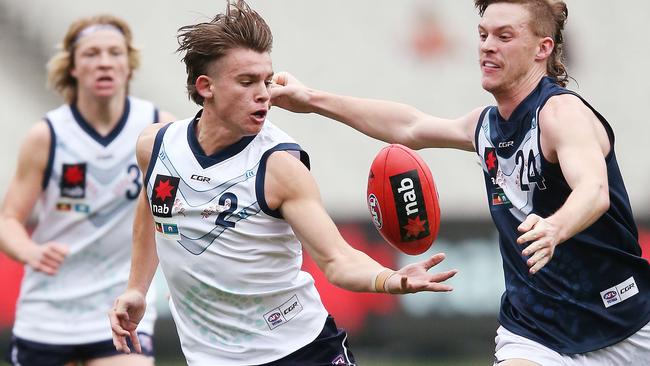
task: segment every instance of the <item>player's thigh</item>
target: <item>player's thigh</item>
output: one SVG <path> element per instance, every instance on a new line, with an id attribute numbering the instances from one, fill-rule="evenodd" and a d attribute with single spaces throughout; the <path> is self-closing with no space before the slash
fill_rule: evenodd
<path id="1" fill-rule="evenodd" d="M 84 366 L 154 366 L 154 359 L 155 358 L 139 354 L 121 354 L 108 357 L 100 358 L 95 359 L 84 362 Z"/>
<path id="2" fill-rule="evenodd" d="M 530 361 L 522 359 L 510 359 L 497 363 L 495 363 L 495 365 L 502 366 L 542 366 L 537 363 Z"/>

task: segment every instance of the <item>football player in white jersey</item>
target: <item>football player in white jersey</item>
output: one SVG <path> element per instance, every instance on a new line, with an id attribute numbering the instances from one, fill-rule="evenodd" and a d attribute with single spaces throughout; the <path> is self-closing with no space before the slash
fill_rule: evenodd
<path id="1" fill-rule="evenodd" d="M 338 328 L 322 305 L 311 276 L 300 270 L 302 259 L 301 248 L 305 247 L 332 283 L 351 291 L 399 294 L 427 291 L 450 292 L 452 287 L 442 283 L 457 272 L 428 273 L 429 269 L 445 259 L 442 253 L 396 271 L 384 267 L 346 242 L 323 207 L 315 181 L 308 169 L 306 155 L 294 141 L 267 120 L 270 99 L 269 88 L 273 75 L 271 58 L 272 34 L 265 21 L 243 1 L 228 2 L 226 14 L 218 14 L 212 21 L 181 27 L 179 43 L 188 74 L 187 88 L 192 99 L 204 109 L 195 117 L 162 126 L 149 126 L 138 139 L 137 155 L 141 169 L 147 172 L 134 223 L 134 248 L 128 289 L 117 300 L 110 315 L 116 349 L 129 353 L 133 350 L 126 342 L 131 337 L 135 351 L 141 352 L 136 335 L 145 307 L 145 297 L 159 260 L 171 293 L 170 306 L 188 365 L 354 365 L 355 361 L 347 346 L 347 334 Z"/>
<path id="2" fill-rule="evenodd" d="M 152 310 L 145 317 L 140 343 L 148 345 L 146 355 L 126 355 L 115 352 L 105 317 L 114 299 L 126 286 L 131 248 L 131 222 L 137 197 L 141 188 L 140 173 L 135 160 L 135 144 L 140 131 L 157 120 L 171 121 L 170 113 L 160 111 L 151 103 L 128 95 L 129 81 L 139 62 L 139 54 L 132 44 L 132 33 L 127 23 L 111 15 L 99 15 L 80 19 L 70 25 L 59 51 L 48 64 L 48 81 L 65 99 L 65 104 L 51 111 L 28 132 L 20 150 L 16 172 L 6 192 L 0 215 L 0 249 L 12 258 L 25 264 L 25 272 L 17 305 L 11 348 L 7 356 L 12 365 L 34 366 L 83 364 L 89 366 L 112 365 L 153 365 L 151 338 L 155 314 Z M 39 219 L 31 237 L 26 223 L 33 212 Z"/>

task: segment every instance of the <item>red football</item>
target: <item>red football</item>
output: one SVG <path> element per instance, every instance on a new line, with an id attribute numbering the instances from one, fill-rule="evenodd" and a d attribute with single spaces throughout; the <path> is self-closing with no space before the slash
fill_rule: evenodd
<path id="1" fill-rule="evenodd" d="M 440 222 L 440 214 L 438 196 L 432 175 L 428 167 L 416 152 L 405 146 L 397 144 L 393 144 L 381 149 L 372 163 L 368 179 L 367 199 L 372 221 L 384 239 L 397 249 L 407 254 L 414 255 L 420 254 L 428 250 L 437 236 Z"/>

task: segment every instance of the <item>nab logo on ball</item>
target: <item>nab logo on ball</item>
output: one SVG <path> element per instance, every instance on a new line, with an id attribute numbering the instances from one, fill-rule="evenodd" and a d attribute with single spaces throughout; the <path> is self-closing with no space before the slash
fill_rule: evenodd
<path id="1" fill-rule="evenodd" d="M 62 197 L 75 198 L 85 198 L 86 178 L 86 163 L 80 163 L 76 164 L 63 164 L 61 181 L 60 182 L 60 193 Z"/>
<path id="2" fill-rule="evenodd" d="M 420 181 L 417 170 L 412 170 L 401 174 L 392 176 L 391 175 L 390 180 L 400 228 L 400 236 L 402 241 L 413 241 L 428 236 L 430 232 L 427 214 Z"/>
<path id="3" fill-rule="evenodd" d="M 152 194 L 151 207 L 153 215 L 157 217 L 172 217 L 172 209 L 175 199 L 180 178 L 179 177 L 175 177 L 163 175 L 157 175 L 156 177 Z"/>

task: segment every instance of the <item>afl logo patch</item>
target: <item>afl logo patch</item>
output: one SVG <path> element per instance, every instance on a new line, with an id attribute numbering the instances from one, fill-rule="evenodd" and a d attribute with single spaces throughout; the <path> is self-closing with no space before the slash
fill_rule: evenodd
<path id="1" fill-rule="evenodd" d="M 157 217 L 172 217 L 172 210 L 180 178 L 164 175 L 157 175 L 154 184 L 151 200 L 151 206 L 152 214 Z"/>

